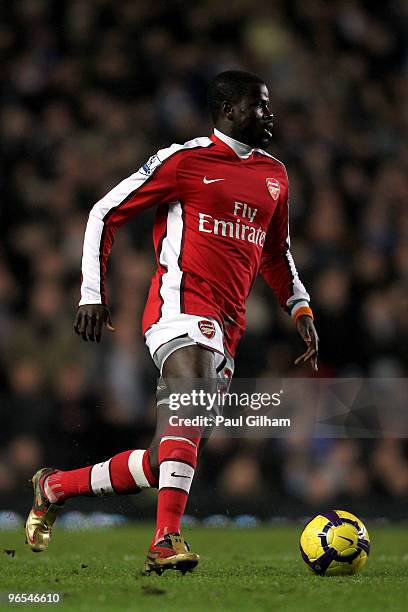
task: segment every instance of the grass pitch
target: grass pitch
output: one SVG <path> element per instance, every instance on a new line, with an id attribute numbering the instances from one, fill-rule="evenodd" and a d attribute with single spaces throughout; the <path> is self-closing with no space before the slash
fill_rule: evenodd
<path id="1" fill-rule="evenodd" d="M 25 544 L 23 532 L 0 532 L 0 593 L 9 592 L 63 592 L 63 602 L 55 605 L 25 604 L 10 606 L 0 602 L 0 609 L 58 609 L 77 612 L 118 611 L 151 611 L 170 612 L 183 610 L 196 612 L 241 611 L 317 612 L 327 609 L 331 612 L 406 611 L 408 598 L 408 539 L 406 526 L 385 527 L 368 524 L 372 545 L 372 553 L 362 573 L 351 577 L 319 577 L 311 574 L 301 559 L 297 548 L 301 526 L 264 527 L 251 529 L 225 529 L 197 528 L 184 530 L 185 537 L 201 557 L 200 566 L 192 573 L 184 576 L 168 571 L 161 576 L 142 576 L 141 570 L 152 532 L 152 526 L 121 527 L 89 532 L 67 532 L 56 528 L 49 551 L 37 554 L 32 553 Z"/>

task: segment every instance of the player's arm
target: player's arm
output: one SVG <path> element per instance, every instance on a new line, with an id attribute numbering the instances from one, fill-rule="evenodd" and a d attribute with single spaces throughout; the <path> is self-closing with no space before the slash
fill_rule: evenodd
<path id="1" fill-rule="evenodd" d="M 281 192 L 279 200 L 267 232 L 261 260 L 260 272 L 277 297 L 281 306 L 294 320 L 299 334 L 306 344 L 306 351 L 296 359 L 295 364 L 304 363 L 310 360 L 313 369 L 317 371 L 318 337 L 313 320 L 313 313 L 310 307 L 310 297 L 300 279 L 290 250 L 288 199 L 287 182 Z"/>
<path id="2" fill-rule="evenodd" d="M 135 173 L 121 182 L 95 204 L 90 213 L 86 228 L 83 246 L 81 296 L 74 324 L 75 332 L 85 340 L 100 342 L 103 328 L 114 331 L 106 293 L 106 274 L 108 258 L 113 244 L 116 230 L 144 210 L 150 207 L 177 201 L 176 162 L 177 145 L 160 151 Z"/>

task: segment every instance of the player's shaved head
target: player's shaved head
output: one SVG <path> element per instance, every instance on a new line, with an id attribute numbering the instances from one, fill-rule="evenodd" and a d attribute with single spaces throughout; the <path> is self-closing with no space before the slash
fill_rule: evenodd
<path id="1" fill-rule="evenodd" d="M 214 123 L 216 123 L 221 113 L 224 101 L 234 104 L 247 94 L 249 86 L 256 84 L 260 85 L 265 84 L 265 81 L 257 75 L 249 72 L 236 70 L 229 70 L 218 74 L 209 85 L 207 97 L 210 111 Z"/>
<path id="2" fill-rule="evenodd" d="M 268 146 L 272 137 L 273 115 L 269 108 L 269 96 L 268 89 L 263 79 L 257 75 L 249 72 L 239 71 L 226 71 L 217 75 L 211 83 L 208 90 L 208 102 L 215 127 L 225 134 L 242 143 L 255 147 L 264 147 Z"/>

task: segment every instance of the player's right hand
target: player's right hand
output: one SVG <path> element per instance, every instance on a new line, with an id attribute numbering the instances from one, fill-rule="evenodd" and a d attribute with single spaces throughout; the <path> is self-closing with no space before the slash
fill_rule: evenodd
<path id="1" fill-rule="evenodd" d="M 99 343 L 101 339 L 103 325 L 110 331 L 114 332 L 115 330 L 112 323 L 111 314 L 109 309 L 106 305 L 100 304 L 85 304 L 78 307 L 74 325 L 74 329 L 77 334 L 81 336 L 84 341 L 95 341 Z"/>

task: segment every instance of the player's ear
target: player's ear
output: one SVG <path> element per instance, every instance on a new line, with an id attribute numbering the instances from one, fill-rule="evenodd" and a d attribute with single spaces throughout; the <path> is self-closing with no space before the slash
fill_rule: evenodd
<path id="1" fill-rule="evenodd" d="M 233 107 L 230 101 L 229 101 L 226 100 L 221 103 L 221 109 L 223 113 L 228 119 L 232 119 L 233 117 Z"/>

